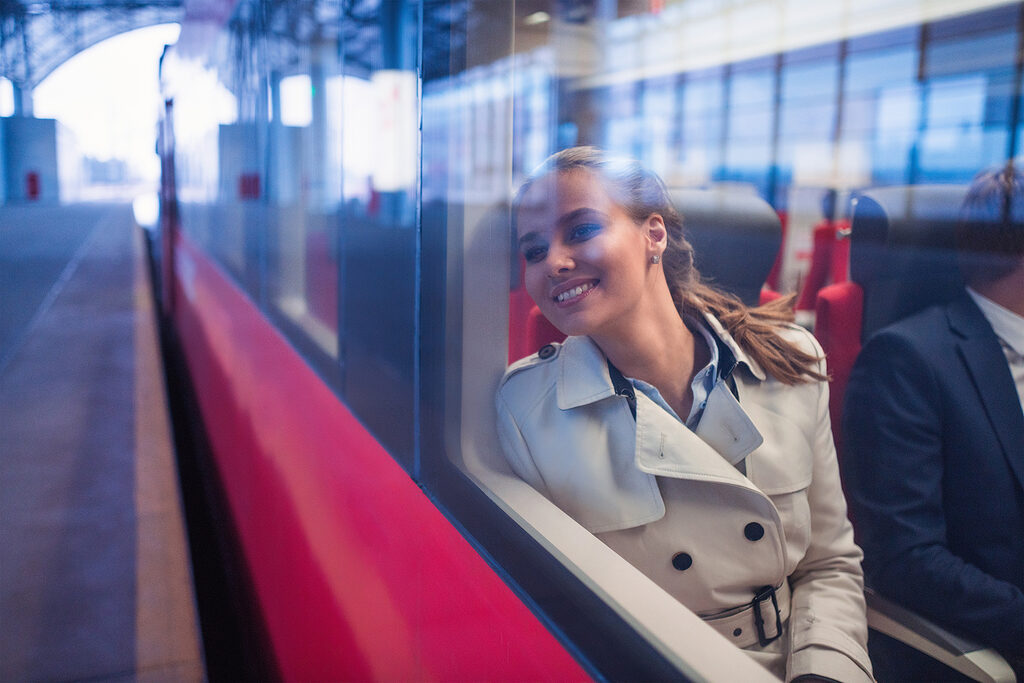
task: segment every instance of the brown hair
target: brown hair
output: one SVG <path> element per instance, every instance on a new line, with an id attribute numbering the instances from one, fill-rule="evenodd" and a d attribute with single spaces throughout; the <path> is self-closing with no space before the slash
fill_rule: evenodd
<path id="1" fill-rule="evenodd" d="M 1015 269 L 1024 255 L 1024 178 L 1011 161 L 1003 167 L 979 173 L 973 181 L 962 204 L 957 230 L 957 241 L 961 269 L 967 282 L 984 282 L 999 279 Z"/>
<path id="2" fill-rule="evenodd" d="M 693 248 L 685 238 L 682 218 L 675 207 L 662 180 L 633 159 L 612 157 L 596 147 L 575 147 L 560 151 L 547 159 L 520 188 L 513 203 L 513 220 L 526 192 L 535 181 L 552 173 L 562 173 L 577 169 L 585 169 L 596 173 L 605 180 L 615 201 L 626 210 L 635 221 L 641 222 L 654 213 L 661 215 L 667 228 L 668 242 L 662 261 L 664 271 L 674 303 L 680 314 L 700 315 L 708 312 L 718 319 L 743 349 L 761 365 L 766 372 L 781 382 L 791 385 L 828 378 L 817 370 L 820 358 L 803 350 L 779 334 L 779 327 L 794 320 L 792 295 L 755 308 L 748 307 L 738 297 L 705 284 L 694 265 Z"/>

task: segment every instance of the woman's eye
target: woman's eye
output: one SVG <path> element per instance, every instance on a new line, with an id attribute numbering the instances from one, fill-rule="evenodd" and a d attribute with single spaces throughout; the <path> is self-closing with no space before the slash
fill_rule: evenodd
<path id="1" fill-rule="evenodd" d="M 600 224 L 592 223 L 574 226 L 571 230 L 569 237 L 571 241 L 580 241 L 585 240 L 597 233 L 601 228 Z"/>
<path id="2" fill-rule="evenodd" d="M 527 262 L 532 263 L 538 262 L 542 260 L 546 254 L 546 248 L 542 247 L 532 247 L 527 249 L 522 253 Z"/>

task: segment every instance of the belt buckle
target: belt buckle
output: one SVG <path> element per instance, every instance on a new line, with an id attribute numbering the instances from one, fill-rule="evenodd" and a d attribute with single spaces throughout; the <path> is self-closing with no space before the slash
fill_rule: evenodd
<path id="1" fill-rule="evenodd" d="M 764 647 L 780 637 L 782 633 L 782 625 L 780 612 L 775 588 L 771 586 L 765 586 L 758 590 L 751 604 L 753 609 L 754 622 L 758 632 L 759 646 Z M 770 638 L 766 635 L 764 627 L 764 618 L 761 611 L 761 604 L 770 599 L 775 612 L 776 622 L 776 634 Z"/>

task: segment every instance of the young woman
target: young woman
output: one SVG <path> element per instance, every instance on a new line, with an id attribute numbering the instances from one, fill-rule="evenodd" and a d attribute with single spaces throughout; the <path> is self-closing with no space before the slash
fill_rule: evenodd
<path id="1" fill-rule="evenodd" d="M 661 180 L 635 162 L 611 158 L 593 147 L 567 149 L 551 157 L 522 187 L 513 206 L 518 242 L 526 263 L 526 287 L 544 315 L 569 338 L 509 367 L 496 396 L 500 437 L 510 466 L 521 477 L 725 636 L 782 679 L 870 681 L 859 550 L 854 541 L 840 484 L 828 415 L 828 395 L 820 349 L 810 334 L 790 324 L 788 301 L 754 309 L 701 283 L 683 227 Z"/>

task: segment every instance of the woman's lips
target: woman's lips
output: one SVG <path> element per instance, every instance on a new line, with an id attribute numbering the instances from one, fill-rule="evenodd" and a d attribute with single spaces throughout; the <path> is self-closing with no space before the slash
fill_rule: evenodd
<path id="1" fill-rule="evenodd" d="M 563 307 L 570 306 L 580 301 L 591 293 L 598 284 L 600 280 L 593 280 L 573 285 L 564 289 L 552 297 L 558 307 Z"/>

